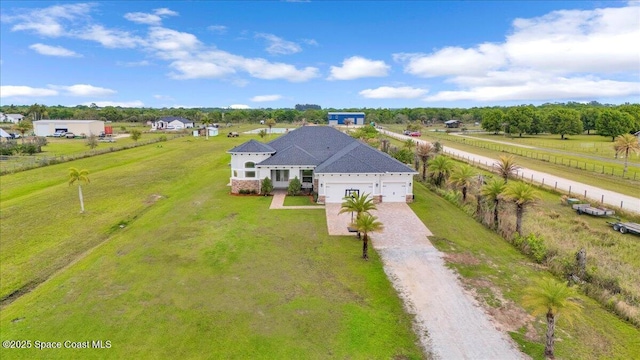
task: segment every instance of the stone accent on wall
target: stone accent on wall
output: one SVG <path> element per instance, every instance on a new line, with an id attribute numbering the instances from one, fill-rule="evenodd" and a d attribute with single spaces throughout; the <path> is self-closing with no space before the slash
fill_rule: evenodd
<path id="1" fill-rule="evenodd" d="M 318 186 L 318 179 L 314 179 L 313 182 L 313 191 L 317 193 L 319 189 Z"/>
<path id="2" fill-rule="evenodd" d="M 325 199 L 327 198 L 323 195 L 319 195 L 317 201 L 318 204 L 325 204 Z"/>
<path id="3" fill-rule="evenodd" d="M 260 189 L 260 180 L 245 180 L 233 179 L 232 178 L 231 183 L 232 188 L 230 193 L 237 194 L 242 190 L 250 190 L 248 191 L 255 190 L 257 194 L 258 193 Z"/>
<path id="4" fill-rule="evenodd" d="M 408 203 L 412 203 L 414 200 L 414 195 L 406 195 L 406 202 Z"/>

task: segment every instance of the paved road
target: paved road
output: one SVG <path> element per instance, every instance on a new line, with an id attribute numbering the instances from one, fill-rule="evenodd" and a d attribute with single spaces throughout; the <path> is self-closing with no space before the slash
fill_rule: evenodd
<path id="1" fill-rule="evenodd" d="M 520 168 L 518 172 L 518 176 L 526 180 L 552 187 L 576 196 L 585 196 L 594 203 L 602 204 L 614 207 L 619 207 L 627 211 L 640 213 L 640 198 L 626 195 L 570 180 L 550 174 L 525 168 Z M 443 147 L 443 152 L 464 159 L 469 162 L 479 163 L 490 166 L 496 162 L 496 159 L 491 158 L 448 147 Z M 399 134 L 385 130 L 378 130 L 384 134 L 401 140 L 412 139 L 417 142 L 426 142 L 426 141 Z M 640 195 L 640 188 L 638 192 Z"/>
<path id="2" fill-rule="evenodd" d="M 464 290 L 455 273 L 445 266 L 442 253 L 433 246 L 428 239 L 432 234 L 406 203 L 380 203 L 374 213 L 384 225 L 384 231 L 371 235 L 373 246 L 382 258 L 385 272 L 402 299 L 409 312 L 414 314 L 418 335 L 423 346 L 435 359 L 518 359 L 527 358 L 517 348 L 509 337 L 495 327 L 490 318 L 472 296 Z M 338 215 L 340 204 L 326 204 L 326 211 L 328 231 L 330 235 L 348 235 L 347 226 L 351 219 L 349 214 Z"/>

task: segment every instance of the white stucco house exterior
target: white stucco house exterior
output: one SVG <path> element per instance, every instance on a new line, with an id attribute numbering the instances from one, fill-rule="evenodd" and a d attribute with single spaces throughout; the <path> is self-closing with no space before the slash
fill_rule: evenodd
<path id="1" fill-rule="evenodd" d="M 167 116 L 168 117 L 163 117 L 151 123 L 152 129 L 150 130 L 180 130 L 188 128 L 194 128 L 194 122 L 183 117 Z"/>
<path id="2" fill-rule="evenodd" d="M 20 114 L 8 114 L 0 113 L 0 121 L 3 122 L 10 122 L 15 124 L 20 122 L 23 118 L 24 120 L 24 115 Z"/>
<path id="3" fill-rule="evenodd" d="M 394 158 L 331 127 L 321 126 L 306 126 L 294 130 L 268 143 L 251 140 L 228 151 L 231 155 L 231 193 L 238 193 L 242 190 L 251 190 L 260 191 L 261 180 L 268 176 L 272 181 L 274 188 L 287 188 L 290 180 L 296 177 L 302 182 L 303 187 L 318 193 L 318 203 L 341 203 L 344 197 L 354 193 L 372 195 L 375 202 L 411 202 L 413 198 L 413 177 L 417 172 Z"/>

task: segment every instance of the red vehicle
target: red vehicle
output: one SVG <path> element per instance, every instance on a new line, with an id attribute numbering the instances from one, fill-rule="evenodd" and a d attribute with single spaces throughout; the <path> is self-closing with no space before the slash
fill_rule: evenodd
<path id="1" fill-rule="evenodd" d="M 409 135 L 413 137 L 419 137 L 421 136 L 421 132 L 417 131 L 413 131 L 415 132 L 410 132 L 410 134 Z"/>

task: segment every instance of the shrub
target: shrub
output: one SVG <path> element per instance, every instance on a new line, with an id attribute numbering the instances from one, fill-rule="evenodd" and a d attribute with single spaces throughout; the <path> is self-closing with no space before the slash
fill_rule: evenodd
<path id="1" fill-rule="evenodd" d="M 162 142 L 167 141 L 167 136 L 165 135 L 161 135 L 158 139 L 158 141 Z"/>
<path id="2" fill-rule="evenodd" d="M 273 187 L 271 179 L 267 177 L 266 177 L 262 180 L 261 185 L 261 192 L 263 195 L 267 195 L 271 193 L 273 191 Z"/>
<path id="3" fill-rule="evenodd" d="M 301 190 L 302 186 L 300 181 L 297 176 L 295 178 L 290 181 L 288 188 L 288 195 L 295 196 L 299 194 Z"/>
<path id="4" fill-rule="evenodd" d="M 543 263 L 546 259 L 548 255 L 548 250 L 546 246 L 542 237 L 539 237 L 534 234 L 530 234 L 526 236 L 521 236 L 517 234 L 516 235 L 512 243 L 517 247 L 524 253 L 533 257 L 535 261 L 539 263 Z"/>
<path id="5" fill-rule="evenodd" d="M 38 152 L 38 146 L 35 144 L 30 143 L 26 143 L 19 146 L 19 152 L 25 154 L 32 155 Z"/>

